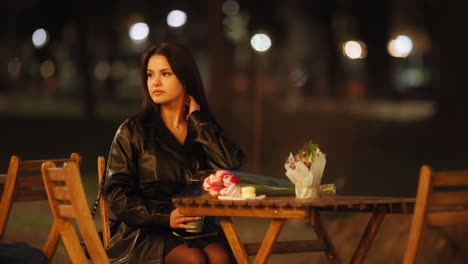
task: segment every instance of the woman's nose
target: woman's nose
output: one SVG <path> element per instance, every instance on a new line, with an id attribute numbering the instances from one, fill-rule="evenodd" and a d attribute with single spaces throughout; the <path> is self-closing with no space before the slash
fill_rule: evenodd
<path id="1" fill-rule="evenodd" d="M 155 76 L 153 79 L 153 85 L 158 86 L 162 85 L 161 84 L 161 81 L 159 76 Z"/>

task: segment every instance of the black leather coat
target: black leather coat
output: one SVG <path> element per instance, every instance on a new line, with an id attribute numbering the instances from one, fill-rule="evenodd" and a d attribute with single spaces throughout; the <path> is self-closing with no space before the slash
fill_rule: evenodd
<path id="1" fill-rule="evenodd" d="M 189 190 L 202 187 L 189 183 L 195 173 L 206 170 L 226 169 L 235 170 L 242 166 L 246 159 L 244 153 L 237 145 L 230 142 L 223 136 L 220 128 L 214 123 L 203 117 L 199 111 L 195 111 L 188 117 L 187 137 L 184 144 L 180 144 L 160 120 L 152 124 L 146 125 L 144 133 L 139 133 L 133 119 L 129 119 L 121 124 L 113 140 L 108 159 L 107 176 L 104 194 L 111 210 L 122 223 L 117 232 L 112 238 L 108 246 L 107 251 L 112 263 L 141 263 L 150 264 L 163 263 L 162 254 L 165 241 L 172 233 L 169 223 L 170 214 L 173 209 L 171 198 Z"/>

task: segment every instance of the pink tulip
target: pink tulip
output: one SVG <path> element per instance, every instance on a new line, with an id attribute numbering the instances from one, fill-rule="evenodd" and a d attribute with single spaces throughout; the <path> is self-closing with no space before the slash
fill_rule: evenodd
<path id="1" fill-rule="evenodd" d="M 239 180 L 231 171 L 227 170 L 219 170 L 212 174 L 204 180 L 203 187 L 205 191 L 209 192 L 209 194 L 215 197 L 219 195 L 228 196 L 240 196 L 240 186 L 238 186 Z"/>

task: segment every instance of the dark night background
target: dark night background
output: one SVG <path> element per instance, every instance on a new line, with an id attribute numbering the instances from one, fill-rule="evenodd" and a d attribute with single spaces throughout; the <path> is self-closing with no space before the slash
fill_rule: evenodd
<path id="1" fill-rule="evenodd" d="M 2 0 L 0 7 L 0 172 L 6 172 L 10 155 L 16 154 L 27 160 L 68 156 L 72 152 L 79 152 L 83 158 L 82 172 L 91 201 L 97 187 L 95 183 L 96 159 L 98 155 L 106 156 L 115 131 L 123 120 L 140 108 L 141 91 L 138 73 L 140 54 L 152 44 L 167 41 L 181 42 L 192 50 L 202 72 L 209 102 L 228 136 L 242 146 L 250 159 L 241 170 L 278 177 L 285 177 L 283 163 L 289 152 L 295 152 L 307 140 L 314 140 L 328 156 L 322 183 L 335 183 L 338 194 L 389 196 L 415 196 L 420 165 L 427 164 L 438 170 L 468 170 L 468 147 L 466 51 L 464 39 L 466 5 L 464 1 L 420 0 L 354 0 L 224 1 L 220 0 L 186 1 L 88 1 Z M 406 58 L 391 57 L 387 49 L 388 42 L 398 35 L 407 35 L 413 42 L 412 51 Z M 358 40 L 366 45 L 366 57 L 359 59 L 350 59 L 343 54 L 342 44 L 350 40 Z M 150 27 L 147 39 L 139 43 L 132 42 L 128 33 L 130 25 L 143 21 Z M 253 50 L 249 39 L 258 32 L 266 33 L 272 41 L 271 49 L 262 53 Z M 169 27 L 166 21 L 167 14 L 174 9 L 183 10 L 187 15 L 186 24 L 178 28 Z M 33 32 L 40 27 L 48 31 L 49 39 L 45 46 L 36 49 L 31 40 Z M 404 245 L 409 219 L 405 218 L 400 231 L 381 231 L 390 236 L 400 232 L 402 236 L 390 243 Z M 443 257 L 458 255 L 461 248 L 452 246 L 458 237 L 442 239 L 452 250 Z M 403 248 L 397 248 L 392 257 L 379 259 L 398 264 Z M 369 253 L 370 264 L 386 249 L 376 241 L 376 253 Z M 237 12 L 226 13 L 226 2 L 239 4 Z M 28 221 L 19 220 L 13 229 Z M 335 225 L 337 237 L 342 227 Z M 20 209 L 17 219 L 24 217 Z"/>

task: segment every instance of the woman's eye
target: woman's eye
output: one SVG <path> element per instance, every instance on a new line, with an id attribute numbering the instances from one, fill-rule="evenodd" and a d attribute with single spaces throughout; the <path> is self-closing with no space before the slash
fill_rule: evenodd
<path id="1" fill-rule="evenodd" d="M 147 77 L 151 78 L 153 75 L 152 73 L 147 73 Z"/>
<path id="2" fill-rule="evenodd" d="M 163 72 L 162 75 L 166 77 L 170 76 L 172 74 L 169 72 Z"/>

